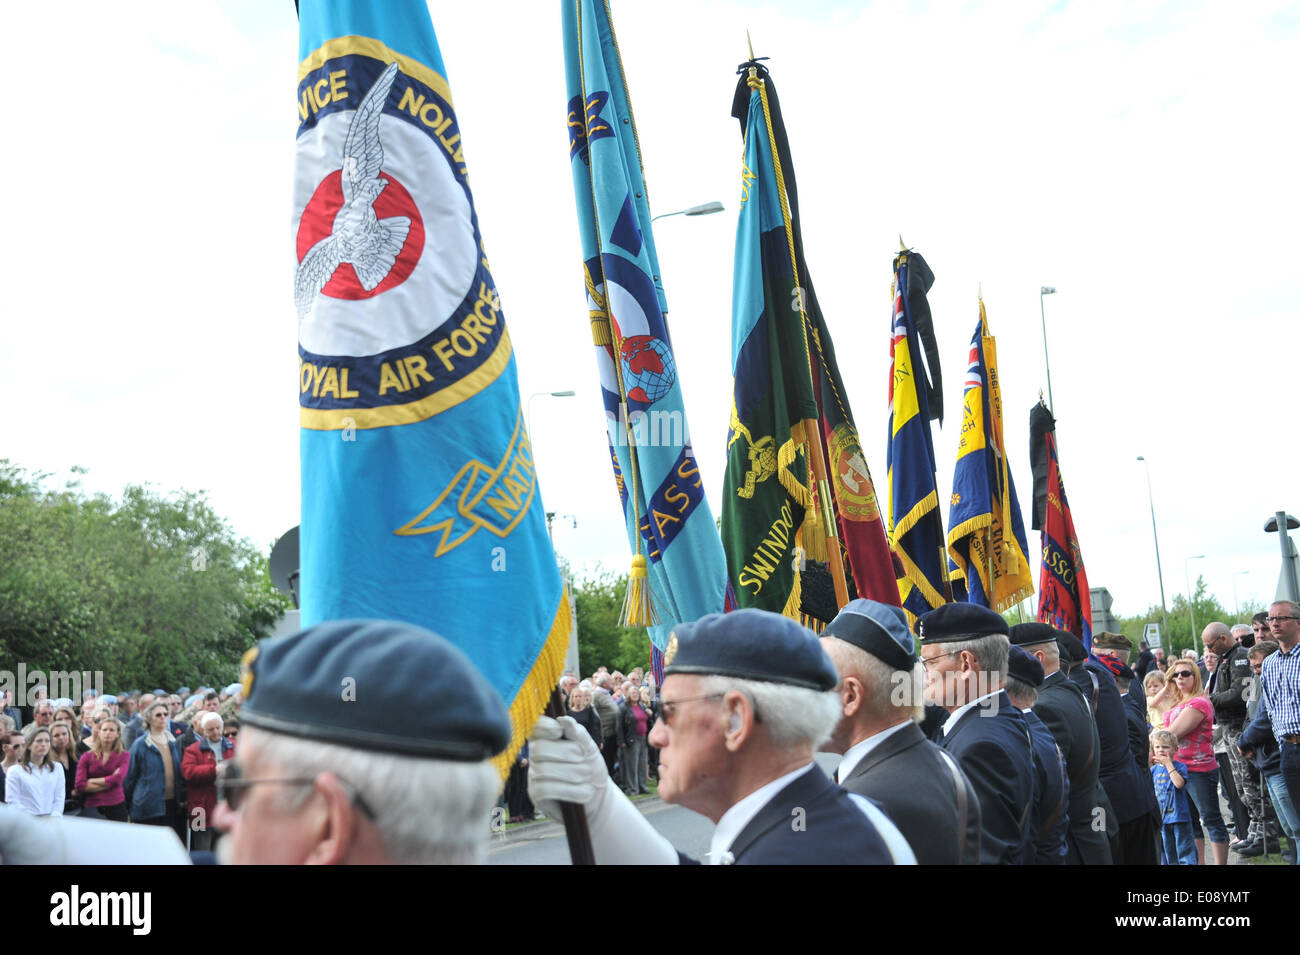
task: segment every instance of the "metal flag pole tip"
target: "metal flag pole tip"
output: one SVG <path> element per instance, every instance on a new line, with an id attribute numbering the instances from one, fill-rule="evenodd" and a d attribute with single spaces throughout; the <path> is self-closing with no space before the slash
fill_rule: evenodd
<path id="1" fill-rule="evenodd" d="M 749 56 L 749 58 L 752 62 L 755 58 L 752 45 L 752 41 L 749 30 L 746 28 L 746 37 Z"/>
<path id="2" fill-rule="evenodd" d="M 908 252 L 908 247 L 904 241 L 900 232 L 899 237 L 900 252 Z"/>

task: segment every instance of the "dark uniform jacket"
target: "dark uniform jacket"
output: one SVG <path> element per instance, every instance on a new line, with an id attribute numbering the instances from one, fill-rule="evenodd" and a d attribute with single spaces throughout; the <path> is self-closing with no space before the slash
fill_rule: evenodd
<path id="1" fill-rule="evenodd" d="M 919 864 L 976 864 L 979 860 L 981 818 L 979 801 L 973 787 L 953 758 L 925 738 L 917 724 L 909 722 L 869 751 L 839 784 L 845 789 L 874 800 L 907 839 Z"/>
<path id="2" fill-rule="evenodd" d="M 1069 786 L 1068 816 L 1069 820 L 1070 861 L 1077 864 L 1094 865 L 1110 865 L 1112 858 L 1105 826 L 1096 829 L 1094 809 L 1099 806 L 1099 738 L 1088 703 L 1079 690 L 1059 670 L 1047 676 L 1041 687 L 1034 711 L 1052 733 L 1065 760 Z"/>
<path id="3" fill-rule="evenodd" d="M 1157 667 L 1153 653 L 1149 650 L 1142 650 L 1132 668 L 1136 678 L 1135 683 L 1141 684 L 1149 672 Z"/>
<path id="4" fill-rule="evenodd" d="M 1089 699 L 1096 698 L 1095 719 L 1101 745 L 1099 771 L 1099 777 L 1121 825 L 1140 818 L 1149 813 L 1160 813 L 1149 777 L 1141 778 L 1134 763 L 1128 733 L 1128 722 L 1115 680 L 1104 666 L 1089 659 L 1072 671 L 1069 677 Z"/>
<path id="5" fill-rule="evenodd" d="M 1125 706 L 1125 713 L 1128 723 L 1128 732 L 1130 747 L 1136 765 L 1141 773 L 1149 775 L 1149 764 L 1148 760 L 1150 727 L 1147 721 L 1147 712 L 1145 696 L 1140 690 L 1135 691 L 1136 683 L 1134 683 L 1127 694 L 1121 694 L 1121 699 Z"/>
<path id="6" fill-rule="evenodd" d="M 1001 691 L 985 706 L 976 706 L 966 711 L 939 744 L 957 761 L 971 783 L 980 801 L 982 833 L 980 864 L 1015 864 L 1019 862 L 1031 820 L 1034 791 L 1034 772 L 1029 731 L 1023 716 L 1011 703 L 1005 691 Z"/>
<path id="7" fill-rule="evenodd" d="M 881 865 L 894 863 L 893 855 L 872 823 L 849 795 L 815 765 L 779 792 L 759 811 L 734 840 L 728 850 L 735 864 L 764 865 Z M 678 855 L 682 863 L 692 861 Z"/>
<path id="8" fill-rule="evenodd" d="M 1063 865 L 1067 851 L 1068 813 L 1068 780 L 1060 752 L 1049 729 L 1032 711 L 1023 714 L 1030 732 L 1033 745 L 1035 780 L 1035 797 L 1032 826 L 1022 854 L 1023 864 L 1044 865 Z"/>
<path id="9" fill-rule="evenodd" d="M 1240 732 L 1246 722 L 1247 708 L 1245 697 L 1246 688 L 1252 684 L 1253 675 L 1248 658 L 1249 650 L 1238 644 L 1221 657 L 1218 665 L 1210 678 L 1206 691 L 1214 709 L 1215 720 L 1234 735 Z"/>

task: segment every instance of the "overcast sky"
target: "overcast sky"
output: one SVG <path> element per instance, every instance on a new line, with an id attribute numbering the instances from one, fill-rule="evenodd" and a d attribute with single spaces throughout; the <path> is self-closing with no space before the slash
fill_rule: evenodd
<path id="1" fill-rule="evenodd" d="M 1117 613 L 1133 614 L 1159 599 L 1143 454 L 1150 463 L 1167 599 L 1184 590 L 1186 558 L 1223 602 L 1271 599 L 1278 579 L 1278 538 L 1261 530 L 1275 509 L 1300 513 L 1294 409 L 1300 287 L 1295 99 L 1300 13 L 1296 3 L 611 3 L 641 141 L 652 210 L 659 213 L 720 199 L 724 214 L 659 221 L 655 231 L 694 447 L 717 514 L 730 402 L 730 293 L 742 139 L 729 110 L 747 27 L 781 94 L 799 183 L 807 255 L 878 491 L 884 497 L 891 262 L 901 235 L 935 270 L 931 299 L 941 351 L 947 418 L 935 431 L 941 502 L 950 494 L 965 364 L 981 284 L 999 354 L 1011 464 L 1029 522 L 1028 411 L 1046 385 L 1038 288 L 1056 286 L 1045 311 L 1062 466 L 1091 584 L 1110 588 Z M 0 256 L 7 280 L 0 386 L 6 413 L 0 456 L 58 475 L 84 465 L 89 489 L 116 492 L 128 483 L 203 490 L 240 533 L 266 548 L 299 519 L 298 417 L 291 194 L 298 47 L 292 2 L 22 4 L 11 9 L 9 132 L 0 160 L 7 196 Z M 564 515 L 554 541 L 576 566 L 628 567 L 629 553 L 610 470 L 587 320 L 569 163 L 558 3 L 430 4 L 451 84 L 480 223 L 518 358 L 521 394 L 573 388 L 576 398 L 532 401 L 532 426 L 545 507 Z"/>

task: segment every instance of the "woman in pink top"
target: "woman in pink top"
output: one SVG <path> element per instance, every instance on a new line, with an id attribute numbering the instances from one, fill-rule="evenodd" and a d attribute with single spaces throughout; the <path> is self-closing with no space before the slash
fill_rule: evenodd
<path id="1" fill-rule="evenodd" d="M 75 790 L 85 795 L 83 814 L 89 816 L 97 813 L 104 818 L 121 822 L 128 822 L 123 785 L 129 765 L 129 755 L 123 748 L 118 721 L 104 713 L 102 718 L 96 713 L 97 721 L 90 740 L 90 750 L 82 756 L 77 765 Z"/>
<path id="2" fill-rule="evenodd" d="M 1199 669 L 1193 660 L 1177 659 L 1167 670 L 1165 688 L 1155 697 L 1155 702 L 1169 708 L 1164 715 L 1164 724 L 1179 740 L 1176 760 L 1186 764 L 1188 771 L 1185 788 L 1192 808 L 1192 820 L 1200 864 L 1205 862 L 1203 828 L 1208 830 L 1215 864 L 1226 865 L 1228 852 L 1228 833 L 1218 805 L 1219 768 L 1212 746 L 1213 706 L 1203 691 Z"/>

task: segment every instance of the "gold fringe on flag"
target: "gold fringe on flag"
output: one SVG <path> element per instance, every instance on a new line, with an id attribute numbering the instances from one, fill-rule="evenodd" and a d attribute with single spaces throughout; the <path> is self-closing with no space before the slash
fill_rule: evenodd
<path id="1" fill-rule="evenodd" d="M 638 552 L 633 558 L 628 587 L 619 620 L 619 626 L 636 627 L 646 627 L 659 624 L 659 619 L 654 606 L 648 578 L 648 567 L 646 558 Z"/>
<path id="2" fill-rule="evenodd" d="M 509 707 L 509 718 L 512 726 L 511 741 L 507 748 L 492 760 L 503 786 L 528 735 L 540 715 L 544 712 L 564 668 L 572 623 L 568 589 L 562 588 L 559 604 L 546 640 L 530 672 Z"/>

